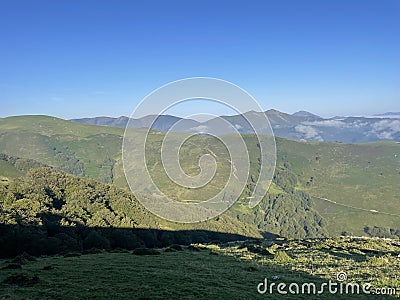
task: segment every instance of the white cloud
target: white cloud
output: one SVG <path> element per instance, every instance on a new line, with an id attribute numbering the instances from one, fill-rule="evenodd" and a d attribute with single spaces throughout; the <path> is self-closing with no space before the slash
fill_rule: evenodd
<path id="1" fill-rule="evenodd" d="M 198 125 L 200 126 L 190 128 L 189 131 L 190 132 L 194 132 L 201 133 L 208 132 L 209 130 L 208 126 L 202 125 Z"/>
<path id="2" fill-rule="evenodd" d="M 364 127 L 369 125 L 369 123 L 368 122 L 364 122 L 360 120 L 354 122 L 350 125 L 353 127 L 359 128 Z"/>
<path id="3" fill-rule="evenodd" d="M 346 123 L 342 121 L 338 120 L 322 120 L 318 121 L 314 121 L 304 122 L 301 124 L 311 126 L 330 127 L 346 127 L 350 126 Z"/>
<path id="4" fill-rule="evenodd" d="M 314 128 L 315 127 L 302 125 L 297 125 L 295 128 L 296 131 L 304 135 L 304 138 L 309 140 L 311 139 L 319 141 L 323 141 L 322 137 L 318 134 L 320 133 Z"/>
<path id="5" fill-rule="evenodd" d="M 393 139 L 393 135 L 399 132 L 400 132 L 400 120 L 383 120 L 377 122 L 372 125 L 373 131 L 380 139 Z"/>
<path id="6" fill-rule="evenodd" d="M 400 120 L 383 120 L 373 124 L 373 128 L 376 130 L 384 130 L 389 129 L 396 132 L 400 131 Z"/>

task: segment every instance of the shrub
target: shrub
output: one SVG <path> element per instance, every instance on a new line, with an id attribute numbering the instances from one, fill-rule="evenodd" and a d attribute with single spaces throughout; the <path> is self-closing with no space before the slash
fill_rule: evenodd
<path id="1" fill-rule="evenodd" d="M 24 264 L 28 263 L 30 261 L 36 261 L 36 258 L 25 252 L 23 252 L 23 253 L 17 256 L 11 261 L 12 263 L 21 264 L 21 265 Z"/>
<path id="2" fill-rule="evenodd" d="M 165 252 L 176 252 L 178 251 L 170 247 L 169 246 L 166 250 L 165 248 Z"/>
<path id="3" fill-rule="evenodd" d="M 372 266 L 384 266 L 388 264 L 389 264 L 389 258 L 386 256 L 377 257 L 375 256 L 369 256 L 371 257 L 367 257 L 367 263 Z"/>
<path id="4" fill-rule="evenodd" d="M 283 251 L 280 251 L 276 253 L 274 257 L 274 260 L 278 262 L 285 263 L 293 261 L 293 260 L 287 253 Z"/>
<path id="5" fill-rule="evenodd" d="M 22 268 L 20 264 L 12 263 L 13 264 L 8 264 L 8 265 L 1 268 L 2 270 L 9 269 L 20 269 Z"/>
<path id="6" fill-rule="evenodd" d="M 110 241 L 101 235 L 96 231 L 91 231 L 88 235 L 83 242 L 83 245 L 85 249 L 95 248 L 102 249 L 109 249 L 110 247 Z"/>
<path id="7" fill-rule="evenodd" d="M 133 250 L 132 254 L 137 255 L 157 255 L 161 254 L 160 252 L 154 249 L 142 248 L 138 248 Z"/>
<path id="8" fill-rule="evenodd" d="M 7 284 L 9 284 L 21 286 L 31 286 L 40 282 L 39 277 L 36 275 L 32 276 L 34 277 L 29 277 L 28 275 L 22 274 L 18 274 L 16 275 L 11 275 L 6 278 L 3 282 Z"/>
<path id="9" fill-rule="evenodd" d="M 173 244 L 169 247 L 171 248 L 178 251 L 182 251 L 183 249 L 181 245 L 175 244 Z"/>
<path id="10" fill-rule="evenodd" d="M 64 254 L 64 257 L 76 257 L 81 256 L 81 253 L 75 252 L 72 252 Z"/>
<path id="11" fill-rule="evenodd" d="M 103 251 L 99 249 L 95 248 L 92 248 L 90 249 L 85 250 L 81 253 L 86 254 L 96 254 L 103 253 Z"/>
<path id="12" fill-rule="evenodd" d="M 193 245 L 190 245 L 186 248 L 191 251 L 199 252 L 201 249 Z"/>

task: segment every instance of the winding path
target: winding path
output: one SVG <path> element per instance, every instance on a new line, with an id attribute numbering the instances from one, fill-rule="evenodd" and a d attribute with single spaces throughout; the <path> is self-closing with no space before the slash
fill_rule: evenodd
<path id="1" fill-rule="evenodd" d="M 398 217 L 400 217 L 400 215 L 390 213 L 386 212 L 383 212 L 372 209 L 367 209 L 353 206 L 341 203 L 339 203 L 333 200 L 321 197 L 320 197 L 313 195 L 309 195 L 314 198 L 315 198 L 328 202 L 345 207 L 363 211 L 371 213 L 388 215 Z"/>

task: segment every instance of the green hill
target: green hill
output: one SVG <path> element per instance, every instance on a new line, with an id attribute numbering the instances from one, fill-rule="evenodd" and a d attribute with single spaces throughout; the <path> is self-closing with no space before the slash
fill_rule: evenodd
<path id="1" fill-rule="evenodd" d="M 168 236 L 154 236 L 155 231 L 150 231 L 144 237 L 130 231 L 134 229 L 171 230 L 206 230 L 212 232 L 235 234 L 250 237 L 261 237 L 260 233 L 256 226 L 252 225 L 243 226 L 243 223 L 229 215 L 223 215 L 216 219 L 194 224 L 184 224 L 169 222 L 152 214 L 139 203 L 129 192 L 114 185 L 101 183 L 92 179 L 80 178 L 73 175 L 47 167 L 31 168 L 25 176 L 0 184 L 0 242 L 2 246 L 0 250 L 0 256 L 10 256 L 27 251 L 35 255 L 44 254 L 53 254 L 68 250 L 82 250 L 88 235 L 92 232 L 100 246 L 106 248 L 127 247 L 132 249 L 143 244 L 147 246 L 160 245 Z M 201 234 L 189 238 L 197 241 Z"/>
<path id="2" fill-rule="evenodd" d="M 363 226 L 373 225 L 377 226 L 399 228 L 400 224 L 400 144 L 393 142 L 383 142 L 359 144 L 325 143 L 301 143 L 285 140 L 277 140 L 278 156 L 281 161 L 285 159 L 289 161 L 298 179 L 297 189 L 305 191 L 311 195 L 315 209 L 326 219 L 329 232 L 336 235 L 344 231 L 359 235 L 363 233 Z"/>
<path id="3" fill-rule="evenodd" d="M 42 116 L 22 116 L 20 117 L 12 117 L 0 119 L 0 152 L 17 157 L 30 158 L 59 169 L 80 176 L 84 176 L 97 179 L 103 182 L 113 182 L 113 169 L 117 159 L 120 158 L 123 129 L 112 127 L 100 127 L 75 123 L 52 117 Z"/>
<path id="4" fill-rule="evenodd" d="M 398 204 L 400 200 L 400 144 L 393 142 L 354 144 L 330 143 L 303 143 L 277 138 L 277 154 L 278 160 L 274 181 L 267 195 L 259 206 L 253 209 L 248 209 L 246 199 L 241 200 L 225 214 L 229 217 L 258 230 L 294 237 L 337 235 L 343 233 L 360 235 L 396 232 L 400 226 L 400 208 Z M 85 125 L 46 116 L 23 116 L 0 119 L 0 152 L 13 157 L 28 158 L 78 176 L 91 178 L 106 183 L 113 183 L 122 188 L 127 188 L 121 160 L 121 147 L 123 132 L 122 128 Z M 212 149 L 223 149 L 208 136 L 198 136 L 196 143 L 188 143 L 184 145 L 182 164 L 185 170 L 194 174 L 198 171 L 197 161 L 192 158 Z M 157 163 L 157 151 L 151 151 L 150 169 L 155 178 L 166 191 L 180 199 L 193 199 L 192 191 L 176 188 L 167 179 Z M 256 174 L 258 152 L 256 139 L 249 134 L 246 141 L 252 160 L 251 174 Z M 25 173 L 6 162 L 0 160 L 0 176 L 13 179 Z M 151 136 L 154 145 L 161 143 L 164 135 L 155 131 Z M 243 194 L 243 198 L 250 194 L 252 183 L 249 177 L 249 183 Z M 209 188 L 204 190 L 205 197 L 214 191 Z M 374 227 L 381 229 L 373 231 L 367 229 Z"/>
<path id="5" fill-rule="evenodd" d="M 124 129 L 112 127 L 102 127 L 100 131 L 97 126 L 84 125 L 61 119 L 54 117 L 42 115 L 26 115 L 22 116 L 15 116 L 0 119 L 0 127 L 2 131 L 9 131 L 16 130 L 39 134 L 46 136 L 65 135 L 70 135 L 76 137 L 87 137 L 99 133 L 99 132 L 113 134 L 121 134 Z"/>

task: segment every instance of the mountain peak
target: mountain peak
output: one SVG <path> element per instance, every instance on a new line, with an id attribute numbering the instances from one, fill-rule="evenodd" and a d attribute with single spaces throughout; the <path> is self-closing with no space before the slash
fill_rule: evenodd
<path id="1" fill-rule="evenodd" d="M 283 113 L 278 110 L 274 109 L 269 109 L 265 112 L 267 113 L 274 114 L 281 114 Z"/>
<path id="2" fill-rule="evenodd" d="M 304 117 L 309 117 L 322 118 L 319 116 L 314 114 L 307 111 L 302 110 L 297 112 L 296 112 L 292 114 L 293 116 Z"/>

